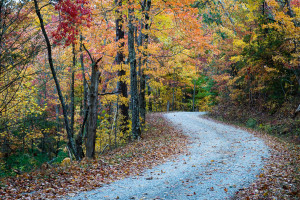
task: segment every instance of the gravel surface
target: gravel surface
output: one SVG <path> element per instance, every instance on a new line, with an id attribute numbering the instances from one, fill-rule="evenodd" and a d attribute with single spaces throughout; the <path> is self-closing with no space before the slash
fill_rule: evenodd
<path id="1" fill-rule="evenodd" d="M 230 126 L 218 123 L 201 117 L 204 113 L 197 113 L 177 112 L 163 115 L 176 126 L 182 129 L 190 138 L 191 142 L 188 155 L 182 155 L 173 160 L 146 171 L 141 175 L 124 179 L 88 192 L 83 192 L 72 198 L 75 199 L 120 199 L 124 200 L 133 199 L 159 199 L 186 200 L 191 199 L 195 200 L 206 199 L 210 200 L 215 199 L 228 199 L 233 196 L 240 188 L 246 187 L 255 180 L 257 174 L 259 174 L 263 166 L 263 158 L 268 157 L 269 153 L 268 147 L 258 138 L 243 130 Z"/>

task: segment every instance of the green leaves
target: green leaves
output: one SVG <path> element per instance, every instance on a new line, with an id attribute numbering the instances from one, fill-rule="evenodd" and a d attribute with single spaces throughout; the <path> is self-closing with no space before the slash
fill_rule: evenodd
<path id="1" fill-rule="evenodd" d="M 205 13 L 201 16 L 203 16 L 203 22 L 208 24 L 210 25 L 214 23 L 216 23 L 218 25 L 222 25 L 222 23 L 221 14 L 217 12 L 215 12 L 209 11 L 209 13 Z"/>

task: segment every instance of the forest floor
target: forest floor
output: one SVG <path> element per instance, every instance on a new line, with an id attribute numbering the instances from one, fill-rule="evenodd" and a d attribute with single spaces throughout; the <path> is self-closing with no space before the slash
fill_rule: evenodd
<path id="1" fill-rule="evenodd" d="M 227 125 L 223 123 L 214 121 L 203 116 L 204 113 L 169 113 L 167 114 L 151 114 L 148 118 L 149 127 L 142 140 L 133 142 L 102 155 L 93 162 L 85 160 L 80 163 L 73 162 L 70 166 L 62 167 L 51 167 L 13 177 L 0 180 L 0 199 L 46 199 L 50 198 L 79 199 L 205 199 L 299 199 L 299 150 L 299 146 L 292 146 L 266 134 L 246 131 L 237 127 Z"/>

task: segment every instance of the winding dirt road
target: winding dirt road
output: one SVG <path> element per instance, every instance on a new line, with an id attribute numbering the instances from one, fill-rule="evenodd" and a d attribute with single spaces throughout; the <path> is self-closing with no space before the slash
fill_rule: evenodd
<path id="1" fill-rule="evenodd" d="M 188 199 L 197 200 L 206 199 L 210 200 L 215 199 L 228 199 L 233 196 L 240 188 L 245 187 L 255 180 L 256 176 L 260 171 L 263 166 L 263 158 L 269 156 L 268 147 L 259 139 L 247 132 L 237 128 L 212 121 L 201 117 L 204 113 L 175 112 L 177 113 L 168 113 L 163 116 L 190 137 L 191 142 L 188 155 L 182 155 L 173 160 L 146 171 L 140 176 L 131 177 L 118 181 L 95 190 L 78 194 L 74 199 L 99 199 L 103 200 L 110 199 L 120 199 L 124 200 L 133 199 L 161 199 L 184 200 Z"/>

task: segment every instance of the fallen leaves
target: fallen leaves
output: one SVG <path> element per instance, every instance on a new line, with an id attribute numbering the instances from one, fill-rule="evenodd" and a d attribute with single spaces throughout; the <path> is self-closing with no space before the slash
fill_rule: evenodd
<path id="1" fill-rule="evenodd" d="M 262 133 L 250 131 L 254 134 L 258 137 L 262 138 L 265 142 L 270 148 L 271 156 L 265 160 L 265 165 L 261 173 L 257 176 L 257 180 L 248 187 L 238 191 L 234 199 L 286 199 L 293 200 L 300 199 L 300 162 L 299 158 L 300 152 L 300 147 L 294 144 L 287 143 L 279 140 L 278 138 Z"/>
<path id="2" fill-rule="evenodd" d="M 187 194 L 186 196 L 192 196 L 196 195 L 196 192 L 195 192 L 191 194 Z"/>
<path id="3" fill-rule="evenodd" d="M 73 197 L 80 191 L 87 191 L 126 177 L 130 175 L 137 175 L 142 173 L 144 169 L 150 168 L 169 160 L 174 156 L 182 153 L 186 153 L 187 139 L 181 132 L 170 126 L 168 122 L 159 114 L 148 115 L 149 130 L 143 136 L 142 140 L 130 143 L 124 147 L 113 150 L 109 152 L 97 159 L 92 161 L 84 160 L 79 163 L 73 162 L 70 166 L 44 169 L 20 175 L 17 177 L 11 177 L 0 180 L 0 197 L 7 199 L 56 199 L 61 198 L 67 195 Z"/>
<path id="4" fill-rule="evenodd" d="M 223 122 L 207 117 L 212 120 L 217 122 L 233 126 L 247 131 L 260 138 L 264 140 L 265 144 L 269 146 L 271 155 L 269 158 L 264 160 L 265 164 L 264 168 L 261 173 L 257 176 L 257 180 L 253 183 L 247 188 L 242 188 L 238 191 L 233 199 L 239 200 L 242 199 L 250 200 L 251 199 L 281 199 L 296 200 L 300 199 L 300 146 L 292 143 L 285 142 L 274 136 L 261 132 L 256 132 L 251 129 L 233 125 L 229 123 Z M 231 188 L 236 188 L 236 185 L 228 187 Z"/>

